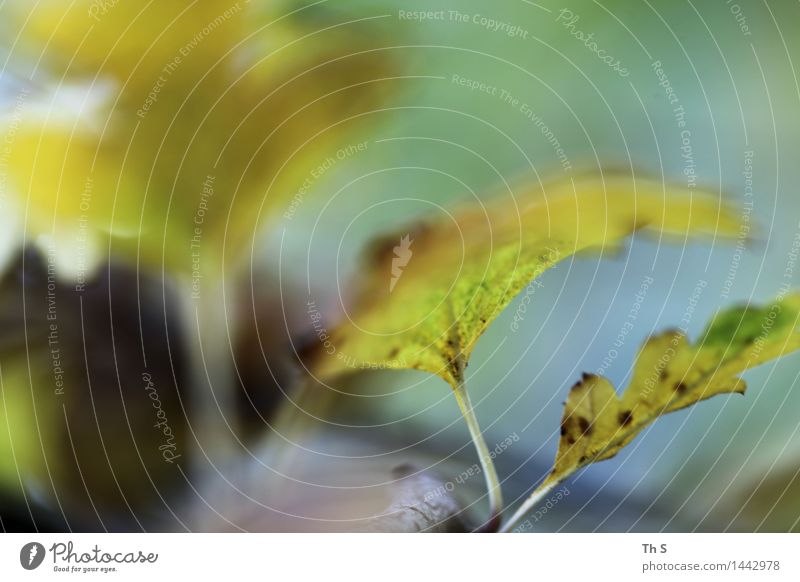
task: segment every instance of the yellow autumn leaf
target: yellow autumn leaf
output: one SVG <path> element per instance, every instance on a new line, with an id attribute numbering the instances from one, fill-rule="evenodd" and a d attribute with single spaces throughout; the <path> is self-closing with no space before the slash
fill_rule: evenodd
<path id="1" fill-rule="evenodd" d="M 483 205 L 476 204 L 455 210 L 443 220 L 417 225 L 377 245 L 365 270 L 363 287 L 346 322 L 332 333 L 329 341 L 314 353 L 312 371 L 324 378 L 360 369 L 388 368 L 424 370 L 444 378 L 453 388 L 463 380 L 463 369 L 478 339 L 509 303 L 532 280 L 557 263 L 587 249 L 616 249 L 624 238 L 641 227 L 683 238 L 692 235 L 734 236 L 740 229 L 735 215 L 721 206 L 718 197 L 696 191 L 690 195 L 679 187 L 656 181 L 604 174 L 547 184 L 544 189 L 529 187 L 520 195 Z"/>
<path id="2" fill-rule="evenodd" d="M 32 92 L 0 122 L 12 140 L 8 161 L 9 184 L 19 193 L 31 240 L 41 235 L 53 236 L 53 249 L 69 257 L 72 264 L 92 246 L 106 250 L 111 237 L 111 252 L 184 273 L 197 270 L 200 256 L 205 277 L 218 273 L 224 247 L 230 262 L 268 217 L 284 212 L 310 170 L 330 154 L 332 146 L 389 92 L 387 56 L 369 23 L 351 22 L 343 15 L 313 7 L 289 12 L 245 2 L 220 3 L 215 1 L 131 3 L 46 0 L 35 4 L 13 1 L 0 10 L 20 40 L 14 55 L 19 62 L 38 62 L 47 74 L 35 76 L 50 91 L 43 97 Z"/>
<path id="3" fill-rule="evenodd" d="M 642 431 L 662 415 L 682 409 L 720 394 L 744 393 L 746 386 L 740 375 L 751 368 L 800 349 L 800 294 L 786 295 L 765 308 L 744 307 L 727 310 L 717 315 L 695 344 L 689 343 L 682 332 L 671 331 L 650 339 L 640 350 L 629 385 L 620 397 L 606 378 L 587 374 L 571 390 L 565 404 L 561 425 L 561 436 L 553 470 L 503 528 L 509 531 L 551 490 L 580 469 L 592 463 L 614 457 Z"/>

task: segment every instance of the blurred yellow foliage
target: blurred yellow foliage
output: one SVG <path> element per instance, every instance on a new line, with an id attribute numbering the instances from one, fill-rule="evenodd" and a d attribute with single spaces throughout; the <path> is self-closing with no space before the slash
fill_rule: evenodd
<path id="1" fill-rule="evenodd" d="M 326 149 L 387 91 L 387 58 L 368 22 L 350 22 L 344 15 L 311 7 L 288 12 L 244 2 L 135 2 L 46 0 L 35 4 L 14 0 L 2 10 L 7 25 L 21 36 L 12 56 L 34 70 L 32 77 L 53 91 L 34 99 L 34 94 L 3 122 L 13 143 L 8 163 L 10 184 L 18 191 L 27 214 L 26 236 L 52 235 L 54 248 L 73 257 L 89 248 L 105 250 L 111 236 L 111 252 L 141 257 L 145 264 L 185 273 L 193 268 L 192 254 L 201 250 L 206 269 L 216 272 L 224 247 L 226 260 L 234 259 L 266 217 L 283 211 L 302 180 L 298 178 L 325 157 Z"/>

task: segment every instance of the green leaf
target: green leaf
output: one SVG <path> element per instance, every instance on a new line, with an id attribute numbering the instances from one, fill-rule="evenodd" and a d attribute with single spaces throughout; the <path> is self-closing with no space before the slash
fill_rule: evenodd
<path id="1" fill-rule="evenodd" d="M 644 429 L 662 415 L 682 409 L 720 394 L 744 393 L 746 386 L 740 374 L 763 363 L 800 349 L 800 293 L 782 297 L 771 305 L 761 308 L 747 306 L 728 310 L 717 315 L 696 343 L 691 344 L 681 332 L 671 331 L 650 339 L 639 352 L 630 384 L 620 397 L 606 378 L 587 374 L 572 388 L 565 404 L 561 425 L 561 436 L 553 470 L 504 528 L 509 529 L 547 493 L 578 470 L 592 463 L 614 457 Z"/>
<path id="2" fill-rule="evenodd" d="M 331 334 L 330 342 L 316 353 L 311 370 L 324 378 L 361 369 L 390 368 L 421 369 L 440 376 L 455 388 L 463 379 L 463 369 L 478 339 L 515 296 L 534 279 L 559 262 L 588 249 L 613 252 L 629 234 L 642 227 L 683 239 L 690 235 L 735 236 L 740 229 L 736 218 L 713 196 L 698 192 L 688 195 L 682 188 L 655 181 L 605 174 L 548 184 L 543 188 L 528 188 L 520 195 L 499 199 L 486 206 L 475 204 L 456 210 L 446 218 L 419 225 L 375 246 L 371 259 L 365 266 L 363 290 L 346 322 Z"/>

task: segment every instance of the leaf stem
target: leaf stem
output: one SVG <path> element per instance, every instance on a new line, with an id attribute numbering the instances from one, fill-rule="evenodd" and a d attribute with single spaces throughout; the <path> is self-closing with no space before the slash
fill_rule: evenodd
<path id="1" fill-rule="evenodd" d="M 454 388 L 455 396 L 462 415 L 466 422 L 474 445 L 477 451 L 487 487 L 490 507 L 490 516 L 475 532 L 496 532 L 500 526 L 503 506 L 501 487 L 491 455 L 479 425 L 463 379 L 462 377 Z"/>
<path id="2" fill-rule="evenodd" d="M 534 509 L 541 501 L 547 495 L 558 485 L 560 481 L 556 479 L 547 479 L 528 497 L 507 522 L 502 525 L 499 529 L 499 533 L 508 533 L 512 531 L 530 511 Z"/>

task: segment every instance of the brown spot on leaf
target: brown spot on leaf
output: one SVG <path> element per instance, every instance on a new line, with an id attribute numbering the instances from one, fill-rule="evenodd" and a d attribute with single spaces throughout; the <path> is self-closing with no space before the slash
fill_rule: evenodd
<path id="1" fill-rule="evenodd" d="M 582 434 L 585 436 L 591 435 L 592 431 L 592 426 L 590 422 L 586 418 L 580 417 L 578 421 Z"/>
<path id="2" fill-rule="evenodd" d="M 401 237 L 401 233 L 397 232 L 389 235 L 381 236 L 373 240 L 367 250 L 366 258 L 369 263 L 376 266 L 389 265 L 394 255 L 394 249 Z M 430 225 L 420 222 L 407 227 L 406 232 L 412 240 L 417 241 L 427 234 L 430 230 Z"/>
<path id="3" fill-rule="evenodd" d="M 679 394 L 684 394 L 687 392 L 688 388 L 683 382 L 678 382 L 674 387 L 674 391 Z"/>
<path id="4" fill-rule="evenodd" d="M 368 251 L 368 260 L 374 265 L 380 265 L 384 263 L 393 256 L 393 250 L 397 243 L 397 237 L 393 235 L 391 236 L 384 236 L 374 240 L 371 244 L 371 246 Z"/>
<path id="5" fill-rule="evenodd" d="M 633 422 L 633 415 L 632 411 L 628 410 L 627 411 L 623 411 L 619 413 L 618 417 L 618 421 L 621 427 L 626 427 Z"/>

